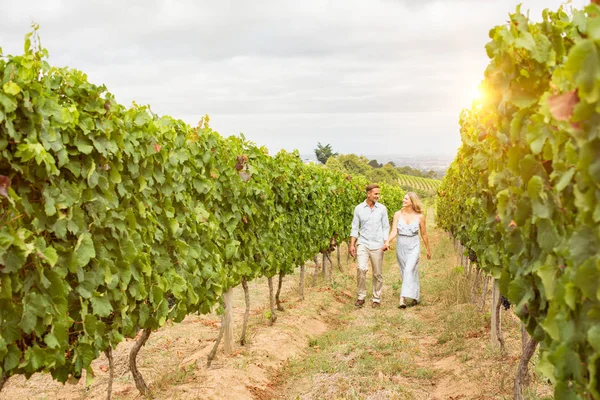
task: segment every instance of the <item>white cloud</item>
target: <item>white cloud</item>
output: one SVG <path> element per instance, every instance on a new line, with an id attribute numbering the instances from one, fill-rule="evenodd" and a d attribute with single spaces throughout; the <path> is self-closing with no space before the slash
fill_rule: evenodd
<path id="1" fill-rule="evenodd" d="M 214 127 L 224 134 L 244 132 L 248 138 L 273 150 L 298 148 L 303 153 L 310 153 L 317 143 L 331 143 L 337 152 L 396 154 L 454 153 L 460 141 L 457 122 L 460 109 L 467 106 L 488 62 L 484 49 L 490 28 L 507 20 L 519 0 L 455 0 L 435 1 L 365 0 L 295 1 L 286 0 L 242 1 L 88 1 L 62 0 L 45 1 L 21 0 L 4 6 L 0 18 L 0 45 L 6 53 L 19 53 L 31 20 L 41 24 L 42 44 L 50 51 L 52 63 L 83 69 L 93 83 L 103 83 L 124 103 L 150 104 L 155 112 L 181 118 L 194 125 L 204 113 L 209 113 Z M 531 17 L 539 16 L 543 7 L 555 9 L 561 4 L 558 0 L 523 0 L 523 9 L 531 8 Z M 577 6 L 584 4 L 583 0 L 572 2 Z"/>

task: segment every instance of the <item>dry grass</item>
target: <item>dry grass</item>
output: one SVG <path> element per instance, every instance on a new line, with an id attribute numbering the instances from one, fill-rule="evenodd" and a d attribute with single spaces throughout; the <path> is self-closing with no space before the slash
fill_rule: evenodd
<path id="1" fill-rule="evenodd" d="M 430 228 L 430 238 L 433 248 L 434 260 L 428 261 L 422 256 L 420 263 L 420 276 L 422 288 L 421 305 L 403 310 L 396 309 L 400 286 L 395 258 L 387 254 L 384 265 L 384 293 L 382 307 L 376 310 L 366 306 L 357 310 L 350 304 L 343 308 L 336 328 L 309 341 L 307 354 L 292 360 L 281 374 L 280 398 L 293 399 L 354 399 L 507 399 L 512 398 L 512 385 L 520 354 L 520 322 L 510 311 L 502 314 L 502 324 L 507 345 L 506 357 L 490 344 L 490 292 L 484 310 L 480 312 L 481 284 L 475 292 L 475 305 L 470 303 L 473 277 L 467 278 L 463 267 L 455 265 L 456 257 L 452 244 L 443 233 Z M 529 399 L 551 398 L 552 388 L 533 372 L 532 385 L 527 395 Z M 346 290 L 354 292 L 354 282 L 349 280 Z"/>
<path id="2" fill-rule="evenodd" d="M 466 278 L 462 267 L 456 265 L 454 249 L 446 236 L 430 225 L 430 235 L 434 259 L 428 262 L 423 256 L 420 263 L 422 297 L 420 305 L 402 310 L 397 308 L 400 285 L 395 256 L 389 253 L 385 255 L 383 304 L 380 309 L 372 309 L 369 303 L 362 309 L 354 308 L 356 264 L 346 262 L 346 251 L 342 253 L 343 273 L 335 266 L 333 280 L 324 279 L 319 272 L 316 286 L 312 287 L 313 264 L 308 263 L 304 302 L 297 301 L 298 274 L 286 278 L 283 289 L 284 309 L 272 327 L 266 316 L 268 308 L 268 291 L 265 279 L 250 283 L 251 308 L 246 347 L 235 345 L 233 355 L 226 356 L 219 351 L 211 369 L 206 368 L 206 356 L 218 334 L 219 315 L 190 316 L 180 324 L 169 324 L 153 334 L 139 355 L 138 364 L 156 399 L 175 399 L 220 398 L 251 399 L 288 398 L 295 399 L 512 399 L 512 382 L 520 354 L 520 322 L 511 312 L 503 313 L 502 323 L 508 350 L 505 356 L 489 344 L 490 312 L 480 312 L 479 304 L 470 304 L 471 281 Z M 104 399 L 107 381 L 106 360 L 102 357 L 93 363 L 96 374 L 94 382 L 86 388 L 84 379 L 75 385 L 62 385 L 41 374 L 35 374 L 29 382 L 19 376 L 11 378 L 2 392 L 2 399 Z M 127 355 L 134 343 L 130 340 L 120 344 L 113 353 L 116 365 L 113 399 L 140 399 L 128 370 Z M 553 390 L 535 373 L 527 399 L 549 398 Z M 235 290 L 234 301 L 235 338 L 239 338 L 244 307 L 243 291 Z M 485 311 L 490 308 L 489 295 Z"/>
<path id="3" fill-rule="evenodd" d="M 220 317 L 215 313 L 202 316 L 190 315 L 180 324 L 169 323 L 151 335 L 147 343 L 138 356 L 138 365 L 154 397 L 158 399 L 241 398 L 252 399 L 259 395 L 269 398 L 272 375 L 288 358 L 304 350 L 310 336 L 317 336 L 327 331 L 329 322 L 338 315 L 342 303 L 349 301 L 348 296 L 337 289 L 325 286 L 322 276 L 318 275 L 317 286 L 311 287 L 314 264 L 307 263 L 307 272 L 311 275 L 305 288 L 305 302 L 298 301 L 299 273 L 285 278 L 282 293 L 284 312 L 277 311 L 278 319 L 272 327 L 265 314 L 268 309 L 268 290 L 266 279 L 260 279 L 249 283 L 251 308 L 246 338 L 248 343 L 242 347 L 236 342 L 232 356 L 225 356 L 221 346 L 210 370 L 206 368 L 206 356 L 212 347 L 220 326 Z M 87 386 L 85 376 L 77 383 L 64 385 L 53 381 L 48 374 L 36 374 L 28 380 L 18 376 L 11 377 L 0 395 L 0 399 L 104 399 L 108 380 L 107 360 L 103 355 L 93 362 L 95 377 L 91 385 Z M 115 377 L 113 388 L 113 399 L 141 399 L 128 368 L 127 357 L 135 341 L 126 339 L 113 352 L 115 367 Z M 239 339 L 245 305 L 243 291 L 240 287 L 234 291 L 234 339 Z M 351 279 L 345 276 L 338 276 L 334 282 Z"/>

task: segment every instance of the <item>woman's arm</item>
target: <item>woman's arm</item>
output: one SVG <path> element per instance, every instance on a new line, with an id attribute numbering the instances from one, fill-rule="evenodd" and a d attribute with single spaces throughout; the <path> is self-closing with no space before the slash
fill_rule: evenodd
<path id="1" fill-rule="evenodd" d="M 395 237 L 397 236 L 397 228 L 399 220 L 400 215 L 400 211 L 397 211 L 394 215 L 393 221 L 392 224 L 388 238 L 385 242 L 385 247 L 386 245 L 389 249 L 390 244 Z"/>
<path id="2" fill-rule="evenodd" d="M 426 246 L 427 254 L 427 259 L 430 260 L 431 258 L 431 251 L 427 233 L 426 230 L 425 214 L 421 214 L 420 219 L 420 230 L 422 238 Z"/>

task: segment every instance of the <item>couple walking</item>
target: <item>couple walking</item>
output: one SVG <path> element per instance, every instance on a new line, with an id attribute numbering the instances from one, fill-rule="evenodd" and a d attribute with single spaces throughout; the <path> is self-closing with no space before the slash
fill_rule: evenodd
<path id="1" fill-rule="evenodd" d="M 382 268 L 384 251 L 390 249 L 390 243 L 397 235 L 396 248 L 396 253 L 402 281 L 402 285 L 399 308 L 405 308 L 409 298 L 416 302 L 420 301 L 420 291 L 418 273 L 418 262 L 420 251 L 420 243 L 418 235 L 420 231 L 427 250 L 427 258 L 431 260 L 431 253 L 425 223 L 422 204 L 416 194 L 412 192 L 408 192 L 403 199 L 403 205 L 401 210 L 397 211 L 394 215 L 391 231 L 386 207 L 379 203 L 380 189 L 378 185 L 369 185 L 366 189 L 366 200 L 355 208 L 353 217 L 349 252 L 352 256 L 357 258 L 358 265 L 357 276 L 358 295 L 355 305 L 359 307 L 364 306 L 366 295 L 366 275 L 370 259 L 373 270 L 373 294 L 372 305 L 375 309 L 381 305 L 381 294 L 383 285 Z"/>

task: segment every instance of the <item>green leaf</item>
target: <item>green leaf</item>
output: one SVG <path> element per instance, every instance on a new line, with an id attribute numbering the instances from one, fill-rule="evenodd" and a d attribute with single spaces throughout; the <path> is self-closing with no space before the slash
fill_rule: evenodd
<path id="1" fill-rule="evenodd" d="M 24 309 L 30 311 L 35 315 L 41 317 L 45 316 L 50 306 L 50 304 L 46 295 L 34 292 L 29 292 L 24 298 L 23 302 L 24 304 Z"/>
<path id="2" fill-rule="evenodd" d="M 82 153 L 88 155 L 92 152 L 94 148 L 92 143 L 91 140 L 86 137 L 82 136 L 78 136 L 74 143 L 78 150 Z"/>
<path id="3" fill-rule="evenodd" d="M 4 254 L 7 249 L 11 246 L 14 240 L 13 236 L 7 233 L 0 231 L 0 256 Z"/>
<path id="4" fill-rule="evenodd" d="M 27 334 L 29 334 L 33 332 L 37 324 L 37 316 L 32 313 L 31 311 L 27 310 L 23 312 L 22 318 L 20 324 L 21 329 Z"/>
<path id="5" fill-rule="evenodd" d="M 4 259 L 4 263 L 5 267 L 1 272 L 8 273 L 12 273 L 16 272 L 25 264 L 26 258 L 26 252 L 16 248 L 12 247 L 5 253 Z"/>
<path id="6" fill-rule="evenodd" d="M 589 343 L 596 351 L 596 352 L 600 353 L 600 325 L 596 324 L 589 329 L 587 333 L 587 338 Z"/>
<path id="7" fill-rule="evenodd" d="M 542 249 L 547 252 L 551 252 L 556 245 L 558 245 L 559 240 L 559 236 L 557 232 L 556 228 L 551 220 L 547 219 L 540 219 L 535 223 L 538 229 L 537 238 L 537 242 Z"/>
<path id="8" fill-rule="evenodd" d="M 581 372 L 581 361 L 578 355 L 564 343 L 559 346 L 552 356 L 552 360 L 556 368 L 556 374 L 559 379 L 567 379 L 573 376 L 578 376 Z"/>
<path id="9" fill-rule="evenodd" d="M 58 219 L 52 227 L 52 229 L 57 237 L 57 238 L 62 239 L 66 239 L 67 229 L 67 225 L 68 221 L 64 218 L 60 219 Z"/>
<path id="10" fill-rule="evenodd" d="M 44 341 L 48 346 L 50 348 L 54 349 L 59 347 L 61 345 L 60 344 L 57 339 L 53 332 L 51 332 L 44 336 Z"/>
<path id="11" fill-rule="evenodd" d="M 17 102 L 12 98 L 10 98 L 1 93 L 0 94 L 0 105 L 5 110 L 3 111 L 7 114 L 11 113 L 15 111 L 17 107 Z"/>
<path id="12" fill-rule="evenodd" d="M 21 356 L 21 352 L 17 346 L 13 344 L 9 344 L 7 347 L 7 353 L 4 358 L 4 362 L 3 366 L 5 371 L 9 371 L 17 367 L 19 364 Z"/>
<path id="13" fill-rule="evenodd" d="M 572 310 L 576 309 L 580 295 L 579 291 L 572 282 L 570 282 L 565 285 L 565 294 L 564 298 L 565 302 Z M 562 325 L 560 330 L 564 330 L 566 325 Z"/>
<path id="14" fill-rule="evenodd" d="M 535 200 L 533 200 L 531 205 L 533 214 L 536 218 L 547 219 L 551 219 L 553 211 L 553 208 L 550 202 Z"/>
<path id="15" fill-rule="evenodd" d="M 75 249 L 75 251 L 77 258 L 77 265 L 82 267 L 88 264 L 92 258 L 96 257 L 96 254 L 93 241 L 89 233 L 85 233 L 79 236 Z"/>
<path id="16" fill-rule="evenodd" d="M 588 259 L 580 266 L 575 270 L 575 284 L 588 299 L 596 299 L 597 292 L 600 288 L 599 286 L 600 280 L 600 271 L 593 259 Z"/>
<path id="17" fill-rule="evenodd" d="M 539 372 L 553 383 L 555 382 L 554 370 L 554 366 L 551 361 L 548 360 L 548 356 L 547 352 L 541 352 L 539 360 L 536 369 Z"/>
<path id="18" fill-rule="evenodd" d="M 148 308 L 147 304 L 143 304 L 140 306 L 139 315 L 139 325 L 143 327 L 145 327 L 150 313 L 149 306 Z"/>
<path id="19" fill-rule="evenodd" d="M 573 168 L 571 168 L 567 170 L 567 171 L 560 175 L 560 177 L 557 183 L 556 184 L 555 189 L 560 192 L 566 188 L 569 183 L 571 183 L 571 182 L 576 170 Z"/>
<path id="20" fill-rule="evenodd" d="M 589 38 L 597 42 L 600 38 L 600 19 L 596 16 L 593 17 L 587 18 L 585 19 L 586 23 L 586 28 Z"/>
<path id="21" fill-rule="evenodd" d="M 551 264 L 547 262 L 546 264 L 537 269 L 536 274 L 541 278 L 544 289 L 545 295 L 548 300 L 553 300 L 556 284 L 556 276 L 557 268 L 555 264 Z M 551 261 L 555 261 L 553 257 Z"/>
<path id="22" fill-rule="evenodd" d="M 569 241 L 569 247 L 571 255 L 576 265 L 584 263 L 587 259 L 592 257 L 596 254 L 597 250 L 600 246 L 598 246 L 598 238 L 596 233 L 590 228 L 586 226 L 583 226 L 574 233 Z"/>
<path id="23" fill-rule="evenodd" d="M 148 114 L 145 110 L 139 110 L 135 118 L 134 123 L 137 127 L 140 127 L 144 125 L 151 120 L 150 116 Z"/>
<path id="24" fill-rule="evenodd" d="M 110 302 L 106 296 L 95 296 L 90 298 L 91 303 L 95 314 L 101 317 L 108 317 L 113 310 L 112 306 Z"/>
<path id="25" fill-rule="evenodd" d="M 53 267 L 55 266 L 57 261 L 58 261 L 58 255 L 56 251 L 53 247 L 48 247 L 43 251 L 43 255 L 44 255 L 46 261 Z"/>
<path id="26" fill-rule="evenodd" d="M 533 199 L 537 199 L 542 198 L 544 194 L 543 187 L 544 183 L 541 177 L 537 176 L 533 176 L 529 181 L 528 184 L 528 188 L 527 188 L 529 196 Z"/>
<path id="27" fill-rule="evenodd" d="M 240 244 L 240 242 L 235 240 L 227 244 L 226 249 L 225 259 L 231 259 L 236 253 Z"/>
<path id="28" fill-rule="evenodd" d="M 86 314 L 83 320 L 83 324 L 85 332 L 87 335 L 94 336 L 96 332 L 97 324 L 98 320 L 95 316 L 91 314 Z"/>
<path id="29" fill-rule="evenodd" d="M 565 64 L 565 69 L 572 77 L 579 89 L 578 94 L 580 98 L 585 100 L 589 103 L 593 103 L 599 100 L 600 96 L 600 88 L 599 84 L 600 78 L 600 56 L 596 45 L 593 40 L 584 39 L 579 41 L 573 46 L 569 52 L 568 58 Z"/>
<path id="30" fill-rule="evenodd" d="M 80 343 L 75 350 L 75 361 L 79 362 L 83 368 L 88 367 L 95 358 L 95 353 L 94 349 L 90 344 Z"/>
<path id="31" fill-rule="evenodd" d="M 15 96 L 19 93 L 20 93 L 21 89 L 18 84 L 12 81 L 9 81 L 3 85 L 3 91 L 8 94 Z"/>

